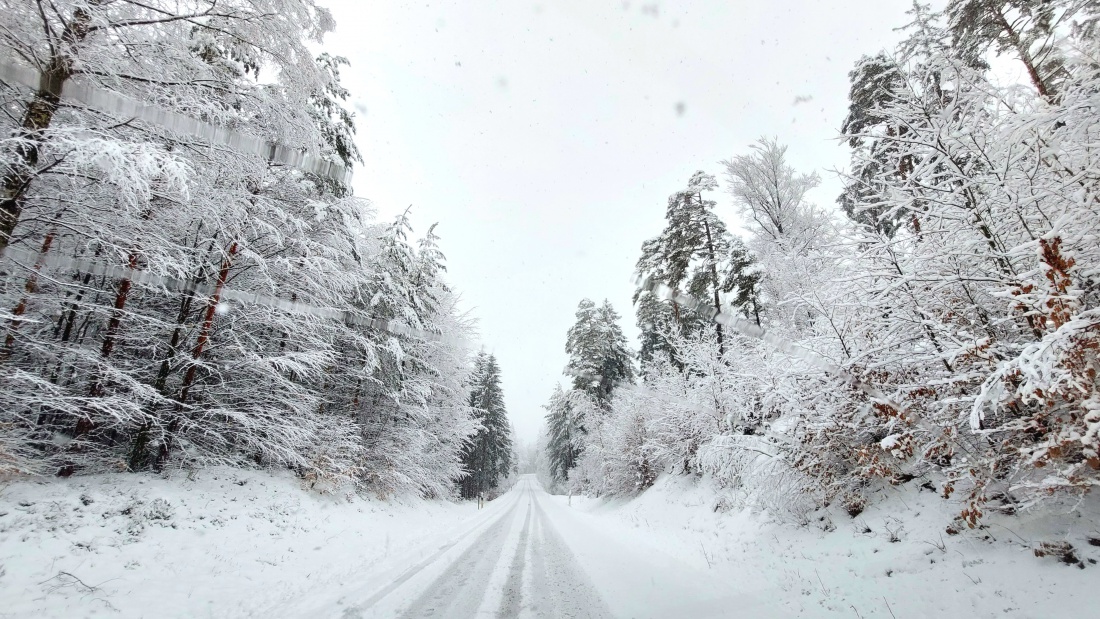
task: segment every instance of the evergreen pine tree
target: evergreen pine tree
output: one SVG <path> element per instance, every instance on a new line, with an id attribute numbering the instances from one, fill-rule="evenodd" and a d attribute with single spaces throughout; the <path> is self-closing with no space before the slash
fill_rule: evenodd
<path id="1" fill-rule="evenodd" d="M 753 252 L 747 248 L 739 237 L 731 237 L 729 258 L 726 264 L 721 285 L 722 292 L 726 293 L 727 302 L 740 309 L 745 316 L 755 320 L 757 326 L 761 326 L 761 284 L 764 274 Z"/>
<path id="2" fill-rule="evenodd" d="M 701 171 L 692 175 L 687 187 L 669 197 L 666 212 L 666 226 L 660 235 L 643 243 L 642 255 L 637 264 L 637 271 L 652 276 L 674 288 L 687 284 L 687 292 L 699 298 L 713 298 L 715 311 L 721 311 L 719 262 L 730 250 L 729 234 L 724 223 L 712 211 L 717 202 L 703 199 L 703 192 L 715 190 L 719 186 L 714 177 Z M 694 317 L 684 317 L 677 305 L 673 303 L 673 313 L 685 328 Z M 723 349 L 723 332 L 720 324 L 715 323 L 720 355 Z M 633 300 L 638 301 L 639 295 Z"/>
<path id="3" fill-rule="evenodd" d="M 569 360 L 564 373 L 572 377 L 574 388 L 587 394 L 602 407 L 606 408 L 616 386 L 623 382 L 630 382 L 634 379 L 633 355 L 618 323 L 619 316 L 607 300 L 598 308 L 590 299 L 583 299 L 579 304 L 576 314 L 577 321 L 568 333 L 566 347 Z"/>
<path id="4" fill-rule="evenodd" d="M 475 359 L 468 402 L 480 426 L 463 452 L 463 464 L 467 474 L 461 481 L 461 491 L 464 498 L 474 498 L 497 487 L 501 480 L 509 475 L 513 467 L 513 443 L 500 383 L 500 369 L 494 356 L 482 352 Z"/>
<path id="5" fill-rule="evenodd" d="M 666 357 L 675 363 L 676 355 L 669 334 L 676 324 L 675 317 L 670 306 L 663 302 L 650 292 L 645 291 L 638 296 L 635 305 L 636 322 L 640 332 L 639 362 L 643 370 L 658 357 Z"/>
<path id="6" fill-rule="evenodd" d="M 889 123 L 887 109 L 895 100 L 904 85 L 905 76 L 894 59 L 881 52 L 874 56 L 863 56 L 850 73 L 849 112 L 842 125 L 841 130 L 853 152 L 853 167 L 843 192 L 837 200 L 845 214 L 858 223 L 871 226 L 889 236 L 893 236 L 907 213 L 897 205 L 888 208 L 875 198 L 883 192 L 884 178 L 892 174 L 905 175 L 912 171 L 913 158 L 898 158 L 895 138 L 904 136 L 909 130 L 909 126 Z"/>
<path id="7" fill-rule="evenodd" d="M 586 431 L 583 415 L 583 406 L 577 406 L 578 402 L 577 394 L 582 392 L 564 390 L 557 384 L 550 400 L 544 407 L 547 411 L 548 438 L 546 448 L 552 481 L 557 484 L 564 484 L 568 478 L 568 472 L 575 467 L 582 450 L 583 438 Z"/>
<path id="8" fill-rule="evenodd" d="M 1024 66 L 1030 81 L 1040 95 L 1048 99 L 1057 96 L 1061 82 L 1070 74 L 1065 68 L 1066 59 L 1057 45 L 1059 28 L 1069 28 L 1076 17 L 1090 18 L 1100 12 L 1094 3 L 1080 0 L 951 0 L 945 10 L 954 51 L 960 58 L 976 67 L 984 67 L 984 54 L 991 49 L 998 55 L 1007 54 L 1016 57 Z"/>

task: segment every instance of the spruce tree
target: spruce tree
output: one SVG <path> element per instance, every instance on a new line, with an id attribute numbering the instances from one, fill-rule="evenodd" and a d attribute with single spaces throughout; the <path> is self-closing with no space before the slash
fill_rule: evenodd
<path id="1" fill-rule="evenodd" d="M 720 290 L 726 294 L 727 302 L 738 308 L 746 317 L 755 320 L 757 326 L 761 326 L 761 286 L 764 274 L 753 252 L 747 248 L 739 237 L 731 237 L 729 257 L 726 263 Z"/>
<path id="2" fill-rule="evenodd" d="M 564 484 L 567 480 L 569 471 L 575 467 L 582 450 L 583 438 L 586 431 L 583 416 L 583 407 L 577 406 L 577 392 L 564 390 L 557 384 L 549 402 L 544 407 L 547 411 L 546 419 L 548 428 L 548 438 L 546 448 L 552 480 L 556 484 Z"/>
<path id="3" fill-rule="evenodd" d="M 461 493 L 464 498 L 474 498 L 497 487 L 502 478 L 507 477 L 513 467 L 513 442 L 500 384 L 501 372 L 494 355 L 482 352 L 475 359 L 468 402 L 480 427 L 471 439 L 463 453 L 463 464 L 467 475 L 461 480 Z"/>
<path id="4" fill-rule="evenodd" d="M 633 354 L 628 347 L 626 339 L 618 323 L 619 316 L 607 300 L 598 308 L 590 299 L 583 299 L 579 304 L 576 314 L 577 322 L 568 331 L 566 351 L 570 358 L 564 372 L 572 377 L 574 389 L 587 393 L 600 407 L 607 408 L 613 391 L 618 384 L 634 379 Z"/>
<path id="5" fill-rule="evenodd" d="M 888 122 L 888 108 L 896 99 L 905 82 L 906 77 L 894 59 L 881 52 L 874 56 L 863 56 L 850 73 L 849 112 L 842 125 L 841 130 L 853 152 L 853 167 L 843 192 L 837 201 L 846 215 L 858 223 L 870 226 L 892 238 L 906 215 L 906 210 L 896 205 L 887 208 L 875 197 L 881 194 L 888 178 L 894 175 L 903 177 L 911 171 L 914 163 L 912 157 L 898 158 L 895 138 L 904 137 L 909 130 L 907 125 Z"/>

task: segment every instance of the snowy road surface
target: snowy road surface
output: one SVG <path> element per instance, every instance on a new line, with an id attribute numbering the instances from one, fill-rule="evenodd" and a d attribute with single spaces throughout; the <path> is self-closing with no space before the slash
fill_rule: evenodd
<path id="1" fill-rule="evenodd" d="M 601 522 L 569 508 L 564 497 L 551 497 L 532 476 L 525 476 L 507 494 L 492 502 L 479 519 L 440 544 L 428 557 L 393 572 L 392 579 L 382 585 L 347 596 L 320 614 L 346 618 L 369 617 L 697 617 L 776 616 L 775 609 L 757 605 L 754 597 L 741 593 L 739 586 L 679 562 Z"/>

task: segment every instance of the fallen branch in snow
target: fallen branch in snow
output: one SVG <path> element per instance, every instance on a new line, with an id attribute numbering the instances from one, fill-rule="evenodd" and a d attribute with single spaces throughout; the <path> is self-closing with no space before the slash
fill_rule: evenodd
<path id="1" fill-rule="evenodd" d="M 67 586 L 80 587 L 84 588 L 84 593 L 93 593 L 99 590 L 102 585 L 116 579 L 110 579 L 96 585 L 89 585 L 78 577 L 66 571 L 60 571 L 55 576 L 40 582 L 39 584 L 44 584 L 54 580 L 58 580 L 60 584 L 52 585 L 51 593 Z"/>

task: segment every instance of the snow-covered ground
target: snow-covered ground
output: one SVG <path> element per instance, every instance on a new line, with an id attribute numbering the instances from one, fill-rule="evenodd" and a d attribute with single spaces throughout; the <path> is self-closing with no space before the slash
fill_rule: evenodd
<path id="1" fill-rule="evenodd" d="M 476 505 L 417 500 L 370 500 L 305 492 L 294 476 L 226 469 L 215 469 L 168 479 L 146 475 L 104 475 L 42 482 L 16 482 L 0 488 L 0 617 L 195 617 L 306 616 L 306 608 L 320 600 L 336 602 L 346 593 L 377 582 L 389 582 L 394 571 L 421 558 L 436 539 L 447 539 L 465 524 L 480 517 Z"/>
<path id="2" fill-rule="evenodd" d="M 293 476 L 222 469 L 173 478 L 127 475 L 12 483 L 0 490 L 0 617 L 117 617 L 468 617 L 739 617 L 1002 617 L 1092 616 L 1100 600 L 1096 579 L 1100 550 L 1087 540 L 1097 538 L 1095 501 L 1066 514 L 992 519 L 989 529 L 944 534 L 949 508 L 939 497 L 918 488 L 899 490 L 859 516 L 818 516 L 804 527 L 772 523 L 762 516 L 716 508 L 723 493 L 685 477 L 663 477 L 654 488 L 631 500 L 605 500 L 547 495 L 531 476 L 480 511 L 475 504 L 416 500 L 372 500 L 307 492 Z M 1040 542 L 1069 542 L 1084 568 L 1033 555 Z"/>
<path id="3" fill-rule="evenodd" d="M 571 508 L 566 497 L 552 497 L 543 490 L 533 476 L 525 476 L 492 506 L 485 524 L 429 560 L 408 570 L 396 586 L 358 598 L 346 596 L 344 610 L 346 617 L 471 617 L 480 616 L 532 618 L 583 617 L 683 617 L 770 616 L 770 598 L 747 586 L 731 586 L 717 574 L 690 564 L 649 544 L 640 544 L 630 535 L 623 536 L 622 523 L 593 517 Z M 334 607 L 319 610 L 316 616 L 331 616 Z"/>
<path id="4" fill-rule="evenodd" d="M 987 529 L 945 534 L 953 507 L 935 494 L 915 486 L 888 490 L 891 494 L 853 519 L 841 511 L 803 527 L 772 523 L 761 516 L 715 509 L 721 495 L 704 480 L 698 483 L 687 477 L 662 477 L 654 487 L 632 500 L 572 499 L 573 508 L 626 543 L 647 546 L 694 567 L 719 575 L 730 589 L 762 592 L 770 601 L 768 616 L 836 617 L 1093 617 L 1100 606 L 1100 504 L 1095 498 L 1061 514 L 1026 514 L 1014 517 L 986 516 Z M 1054 557 L 1036 558 L 1035 549 L 1045 542 L 1069 542 L 1080 565 L 1068 565 Z"/>

